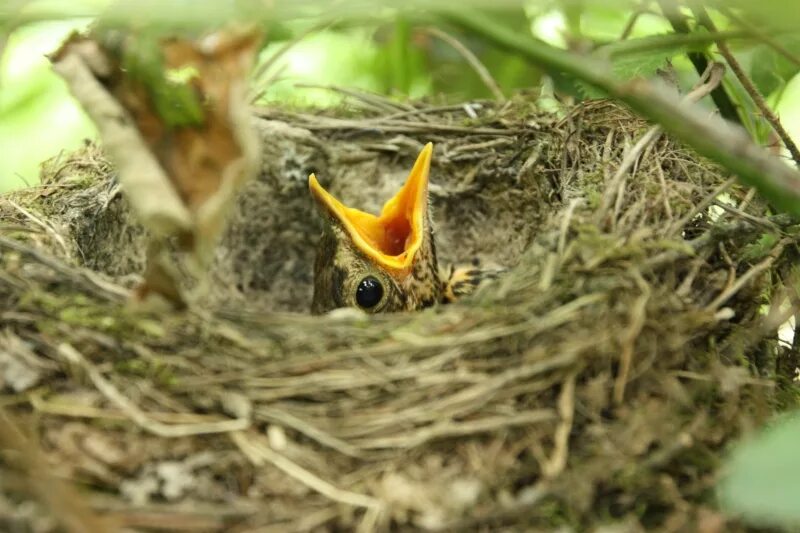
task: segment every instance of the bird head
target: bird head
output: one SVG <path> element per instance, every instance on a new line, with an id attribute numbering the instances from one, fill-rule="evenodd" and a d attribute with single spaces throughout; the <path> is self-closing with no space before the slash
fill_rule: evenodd
<path id="1" fill-rule="evenodd" d="M 313 174 L 309 178 L 310 192 L 324 220 L 324 231 L 318 247 L 315 264 L 312 312 L 321 313 L 340 307 L 356 307 L 371 313 L 418 309 L 433 304 L 441 299 L 443 287 L 439 274 L 429 213 L 428 186 L 433 144 L 428 143 L 418 157 L 405 183 L 399 191 L 385 203 L 378 216 L 346 206 L 325 190 Z"/>

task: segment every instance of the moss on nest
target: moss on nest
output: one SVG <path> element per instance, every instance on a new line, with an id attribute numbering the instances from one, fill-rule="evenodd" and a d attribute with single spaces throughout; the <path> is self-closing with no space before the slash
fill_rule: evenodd
<path id="1" fill-rule="evenodd" d="M 342 118 L 264 110 L 256 120 L 264 139 L 264 169 L 242 196 L 212 270 L 210 298 L 186 315 L 159 315 L 126 307 L 122 288 L 141 269 L 142 238 L 114 184 L 113 172 L 93 146 L 47 166 L 43 186 L 11 196 L 0 208 L 12 234 L 3 238 L 0 292 L 5 328 L 0 351 L 35 377 L 0 399 L 31 424 L 60 475 L 92 488 L 83 494 L 94 508 L 127 526 L 239 531 L 416 527 L 433 529 L 570 528 L 584 531 L 614 522 L 632 529 L 691 530 L 722 521 L 713 496 L 717 468 L 728 444 L 778 410 L 798 403 L 798 389 L 791 383 L 798 352 L 778 342 L 776 330 L 787 318 L 780 305 L 795 277 L 797 228 L 705 161 L 663 136 L 651 143 L 635 158 L 625 158 L 648 126 L 610 102 L 592 102 L 556 116 L 536 112 L 523 96 L 500 108 L 484 103 L 477 122 L 463 127 L 464 110 L 419 107 L 403 116 Z M 312 170 L 346 203 L 374 209 L 402 179 L 421 144 L 431 139 L 436 145 L 432 178 L 434 217 L 444 257 L 454 262 L 476 258 L 513 267 L 510 273 L 466 302 L 413 314 L 307 316 L 313 252 L 319 227 L 305 185 Z M 21 498 L 16 487 L 2 486 L 8 499 Z M 744 529 L 733 520 L 726 529 Z"/>

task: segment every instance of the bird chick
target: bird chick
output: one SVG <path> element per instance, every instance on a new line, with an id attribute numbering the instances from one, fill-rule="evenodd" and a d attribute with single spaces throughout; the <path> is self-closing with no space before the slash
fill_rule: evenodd
<path id="1" fill-rule="evenodd" d="M 473 291 L 484 276 L 482 271 L 473 267 L 464 269 L 450 269 L 448 277 L 442 276 L 439 270 L 429 208 L 428 187 L 433 145 L 428 142 L 418 157 L 403 187 L 385 203 L 378 216 L 345 206 L 322 187 L 313 173 L 309 178 L 310 191 L 324 220 L 324 229 L 318 248 L 314 268 L 314 290 L 311 313 L 318 314 L 342 307 L 355 307 L 371 313 L 417 310 L 441 302 L 448 302 Z"/>

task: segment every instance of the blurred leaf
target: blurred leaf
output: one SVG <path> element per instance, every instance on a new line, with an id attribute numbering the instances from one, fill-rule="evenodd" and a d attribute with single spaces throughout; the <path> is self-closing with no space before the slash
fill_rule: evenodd
<path id="1" fill-rule="evenodd" d="M 637 56 L 660 52 L 673 55 L 677 51 L 686 52 L 690 51 L 699 52 L 705 51 L 720 38 L 728 39 L 737 37 L 741 38 L 748 35 L 743 32 L 720 32 L 714 33 L 703 31 L 698 31 L 690 34 L 669 33 L 653 35 L 620 41 L 601 46 L 597 49 L 596 53 L 603 54 L 611 57 L 632 56 Z"/>
<path id="2" fill-rule="evenodd" d="M 757 46 L 753 52 L 750 75 L 759 90 L 762 94 L 767 95 L 782 87 L 795 75 L 800 71 L 800 65 L 774 50 L 770 45 L 764 44 Z M 791 36 L 780 39 L 780 43 L 785 49 L 796 57 L 800 58 L 800 37 Z"/>
<path id="3" fill-rule="evenodd" d="M 412 33 L 411 25 L 408 20 L 400 15 L 394 24 L 392 35 L 388 43 L 388 68 L 385 72 L 389 81 L 388 93 L 397 92 L 406 95 L 410 94 L 415 84 L 415 79 L 425 75 L 424 57 L 418 47 L 414 46 L 411 39 Z"/>
<path id="4" fill-rule="evenodd" d="M 376 39 L 380 45 L 371 68 L 377 75 L 383 93 L 391 94 L 399 94 L 407 96 L 418 96 L 417 87 L 429 87 L 429 78 L 425 55 L 419 43 L 413 40 L 411 23 L 403 17 L 399 17 L 391 26 L 380 28 L 376 34 Z"/>
<path id="5" fill-rule="evenodd" d="M 632 39 L 616 45 L 609 45 L 598 48 L 596 55 L 601 56 L 607 56 L 611 71 L 618 80 L 626 81 L 636 78 L 652 78 L 674 58 L 684 55 L 689 51 L 701 50 L 707 47 L 708 42 L 688 36 L 670 34 Z M 577 86 L 582 96 L 586 98 L 600 98 L 608 96 L 605 92 L 587 83 L 578 82 Z"/>
<path id="6" fill-rule="evenodd" d="M 573 37 L 577 37 L 582 36 L 581 21 L 585 7 L 583 0 L 566 0 L 563 4 L 563 11 L 567 29 Z"/>
<path id="7" fill-rule="evenodd" d="M 727 466 L 729 473 L 720 486 L 720 495 L 723 506 L 732 512 L 755 524 L 791 527 L 800 527 L 800 416 L 796 414 L 767 429 L 750 441 L 740 445 L 731 456 Z"/>
<path id="8" fill-rule="evenodd" d="M 796 0 L 761 0 L 757 1 L 749 0 L 727 0 L 726 7 L 739 9 L 743 18 L 763 31 L 769 31 L 769 28 L 794 29 L 800 29 L 800 17 L 796 16 L 798 4 Z"/>

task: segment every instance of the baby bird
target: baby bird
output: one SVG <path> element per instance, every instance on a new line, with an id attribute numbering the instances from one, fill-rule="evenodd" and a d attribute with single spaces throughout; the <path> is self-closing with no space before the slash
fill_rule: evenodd
<path id="1" fill-rule="evenodd" d="M 441 302 L 449 302 L 471 292 L 484 279 L 495 275 L 474 267 L 451 269 L 446 277 L 440 273 L 429 211 L 428 186 L 433 145 L 428 142 L 418 157 L 406 182 L 397 194 L 386 202 L 378 216 L 347 207 L 321 187 L 314 174 L 309 176 L 310 191 L 324 220 L 324 229 L 317 252 L 314 268 L 314 290 L 311 313 L 320 314 L 340 307 L 355 307 L 370 313 L 417 310 Z"/>

